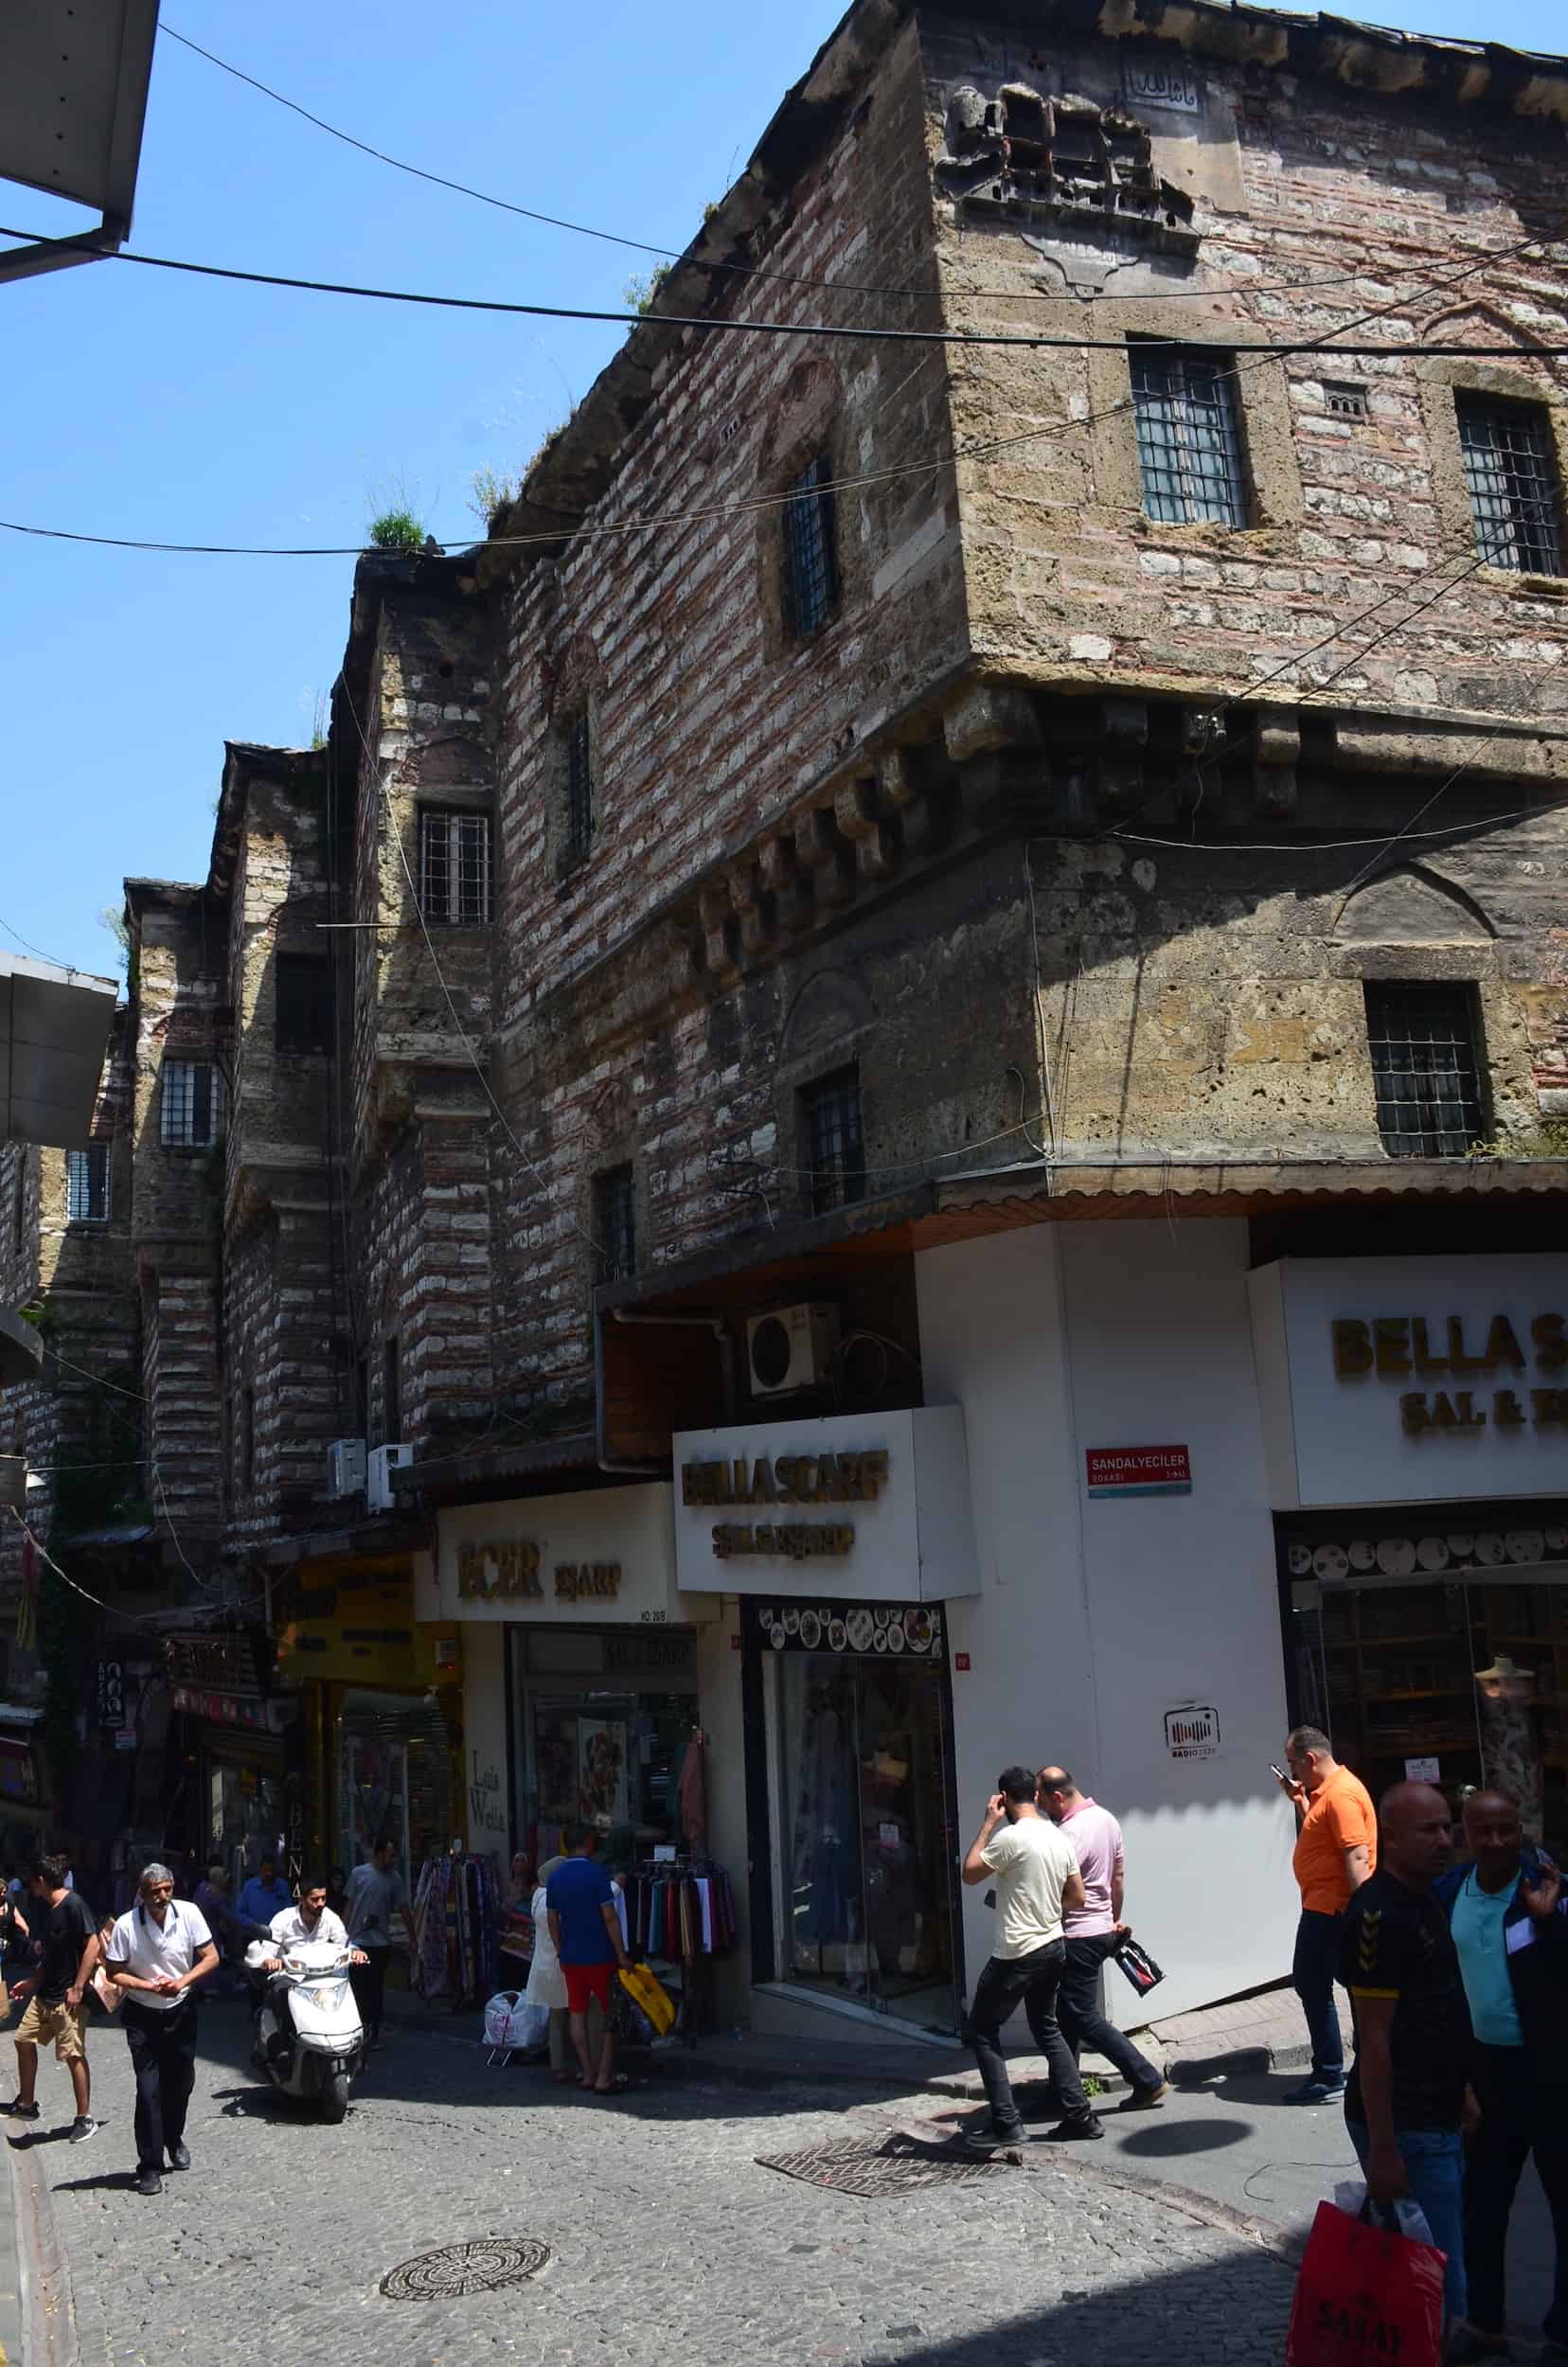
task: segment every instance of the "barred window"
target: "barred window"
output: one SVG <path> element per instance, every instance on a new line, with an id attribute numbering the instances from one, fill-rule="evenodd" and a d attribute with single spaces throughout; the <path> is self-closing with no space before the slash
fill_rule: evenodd
<path id="1" fill-rule="evenodd" d="M 293 1053 L 319 1053 L 331 1048 L 332 977 L 330 961 L 323 957 L 278 953 L 275 965 L 275 1041 L 276 1050 Z"/>
<path id="2" fill-rule="evenodd" d="M 454 925 L 480 925 L 491 918 L 491 822 L 489 813 L 422 807 L 419 812 L 420 904 L 426 922 Z"/>
<path id="3" fill-rule="evenodd" d="M 566 848 L 570 857 L 587 854 L 595 829 L 592 728 L 589 711 L 585 706 L 571 719 L 565 732 L 566 782 Z"/>
<path id="4" fill-rule="evenodd" d="M 831 464 L 828 454 L 820 454 L 790 483 L 783 517 L 785 616 L 789 632 L 801 639 L 812 636 L 826 625 L 837 604 L 839 589 Z"/>
<path id="5" fill-rule="evenodd" d="M 1459 394 L 1456 408 L 1465 478 L 1471 504 L 1477 551 L 1486 563 L 1516 571 L 1558 576 L 1561 571 L 1559 488 L 1547 416 L 1542 406 L 1526 402 L 1493 402 Z"/>
<path id="6" fill-rule="evenodd" d="M 865 1182 L 860 1092 L 857 1068 L 851 1064 L 802 1090 L 802 1136 L 806 1156 L 808 1199 L 813 1214 L 820 1214 L 863 1200 Z"/>
<path id="7" fill-rule="evenodd" d="M 595 1236 L 600 1254 L 602 1280 L 611 1281 L 629 1279 L 636 1273 L 634 1176 L 631 1164 L 603 1172 L 595 1182 Z"/>
<path id="8" fill-rule="evenodd" d="M 1379 1129 L 1385 1150 L 1394 1157 L 1465 1157 L 1484 1133 L 1474 994 L 1470 986 L 1367 982 L 1364 992 Z"/>
<path id="9" fill-rule="evenodd" d="M 1146 514 L 1156 520 L 1170 523 L 1212 522 L 1236 529 L 1247 525 L 1247 499 L 1232 356 L 1213 353 L 1173 353 L 1133 341 L 1129 345 L 1131 391 Z"/>
<path id="10" fill-rule="evenodd" d="M 109 1216 L 109 1145 L 101 1143 L 67 1152 L 67 1214 L 69 1222 L 106 1222 Z"/>
<path id="11" fill-rule="evenodd" d="M 219 1124 L 220 1093 L 215 1070 L 210 1063 L 165 1059 L 162 1072 L 161 1141 L 164 1147 L 205 1148 L 216 1142 Z"/>

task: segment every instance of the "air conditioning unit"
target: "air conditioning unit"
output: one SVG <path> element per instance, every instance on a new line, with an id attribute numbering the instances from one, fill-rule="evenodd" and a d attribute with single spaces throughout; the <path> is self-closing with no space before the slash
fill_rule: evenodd
<path id="1" fill-rule="evenodd" d="M 390 1444 L 379 1446 L 369 1451 L 367 1462 L 366 1491 L 366 1507 L 372 1511 L 392 1510 L 395 1502 L 391 1479 L 392 1471 L 413 1464 L 414 1450 L 411 1445 Z"/>
<path id="2" fill-rule="evenodd" d="M 839 1339 L 839 1313 L 832 1305 L 801 1303 L 746 1319 L 746 1341 L 750 1395 L 755 1398 L 776 1397 L 815 1387 L 828 1379 Z"/>
<path id="3" fill-rule="evenodd" d="M 329 1449 L 328 1495 L 335 1500 L 365 1490 L 366 1476 L 366 1446 L 363 1438 L 348 1438 L 330 1442 Z"/>

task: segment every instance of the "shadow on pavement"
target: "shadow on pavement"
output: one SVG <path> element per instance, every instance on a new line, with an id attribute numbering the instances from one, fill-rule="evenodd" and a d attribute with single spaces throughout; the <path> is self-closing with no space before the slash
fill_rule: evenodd
<path id="1" fill-rule="evenodd" d="M 1210 2118 L 1200 2121 L 1171 2119 L 1128 2130 L 1123 2124 L 1115 2128 L 1119 2153 L 1148 2160 L 1167 2159 L 1217 2151 L 1246 2141 L 1255 2133 L 1251 2124 L 1245 2120 Z"/>

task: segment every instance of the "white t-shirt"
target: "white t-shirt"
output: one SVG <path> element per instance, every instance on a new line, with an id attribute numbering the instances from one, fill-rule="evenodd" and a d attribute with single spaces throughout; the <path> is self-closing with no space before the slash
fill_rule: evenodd
<path id="1" fill-rule="evenodd" d="M 179 1978 L 190 1970 L 201 1951 L 212 1942 L 205 1920 L 191 1903 L 171 1899 L 161 1926 L 140 1902 L 115 1922 L 105 1953 L 109 1966 L 123 1966 L 138 1979 Z M 154 2011 L 172 2011 L 187 2000 L 188 1989 L 172 1996 L 129 1989 L 122 1993 L 139 2005 Z"/>
<path id="2" fill-rule="evenodd" d="M 314 1925 L 308 1925 L 296 1903 L 280 1912 L 271 1920 L 269 1927 L 274 1944 L 286 1948 L 304 1943 L 325 1943 L 342 1948 L 347 1945 L 347 1934 L 343 1921 L 333 1911 L 324 1906 Z"/>
<path id="3" fill-rule="evenodd" d="M 1025 1818 L 998 1825 L 980 1854 L 983 1861 L 998 1878 L 997 1934 L 993 1954 L 1004 1961 L 1021 1957 L 1064 1937 L 1061 1895 L 1067 1879 L 1078 1871 L 1076 1856 L 1064 1834 L 1043 1817 Z"/>

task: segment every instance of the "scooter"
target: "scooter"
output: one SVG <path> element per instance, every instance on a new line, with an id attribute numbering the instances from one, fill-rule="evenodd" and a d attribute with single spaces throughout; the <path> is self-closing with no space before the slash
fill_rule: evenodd
<path id="1" fill-rule="evenodd" d="M 352 1950 L 329 1942 L 300 1941 L 283 1949 L 280 1971 L 272 1975 L 258 1974 L 263 1943 L 252 1947 L 247 1961 L 264 1983 L 253 2062 L 283 2094 L 316 2104 L 327 2123 L 341 2123 L 347 2113 L 350 2082 L 364 2066 L 364 2033 L 349 1980 Z"/>

